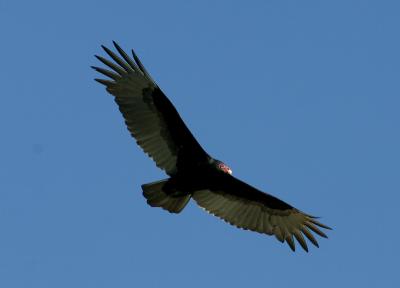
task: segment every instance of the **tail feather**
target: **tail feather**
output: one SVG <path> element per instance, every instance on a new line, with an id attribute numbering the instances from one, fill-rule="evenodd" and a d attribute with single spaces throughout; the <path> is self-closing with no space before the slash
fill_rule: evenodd
<path id="1" fill-rule="evenodd" d="M 189 201 L 191 197 L 190 195 L 182 195 L 178 196 L 174 195 L 168 195 L 163 189 L 164 185 L 168 182 L 168 179 L 162 180 L 142 185 L 143 195 L 147 200 L 148 204 L 153 207 L 160 207 L 172 213 L 180 213 Z"/>

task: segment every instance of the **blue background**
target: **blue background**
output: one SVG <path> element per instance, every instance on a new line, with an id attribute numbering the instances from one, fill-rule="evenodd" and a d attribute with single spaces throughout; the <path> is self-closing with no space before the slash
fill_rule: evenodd
<path id="1" fill-rule="evenodd" d="M 398 1 L 279 1 L 0 1 L 1 68 L 0 145 L 0 287 L 363 287 L 398 287 L 399 249 L 400 236 L 398 218 L 400 159 L 399 115 L 400 97 L 400 22 Z M 129 135 L 114 101 L 93 78 L 98 76 L 88 66 L 99 64 L 92 55 L 103 54 L 99 44 L 111 45 L 111 40 L 117 40 L 126 50 L 134 48 L 144 64 L 174 104 L 198 140 L 210 154 L 231 166 L 235 176 L 277 196 L 306 212 L 323 217 L 321 221 L 333 227 L 328 240 L 320 239 L 320 248 L 311 247 L 308 254 L 300 250 L 295 253 L 271 237 L 236 229 L 205 213 L 192 203 L 179 215 L 172 215 L 160 209 L 150 208 L 141 194 L 140 184 L 166 177 L 136 145 Z"/>

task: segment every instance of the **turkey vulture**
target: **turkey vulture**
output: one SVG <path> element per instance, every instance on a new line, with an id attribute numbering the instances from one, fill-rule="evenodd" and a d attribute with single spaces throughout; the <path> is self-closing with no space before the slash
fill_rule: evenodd
<path id="1" fill-rule="evenodd" d="M 311 232 L 327 238 L 321 228 L 332 229 L 317 221 L 317 217 L 306 214 L 274 196 L 265 193 L 232 176 L 232 171 L 226 164 L 211 157 L 200 145 L 182 120 L 174 106 L 150 76 L 132 49 L 133 59 L 124 52 L 117 43 L 113 42 L 118 55 L 106 47 L 101 46 L 113 61 L 108 60 L 100 56 L 94 56 L 112 70 L 92 66 L 92 68 L 110 79 L 94 79 L 98 82 L 106 86 L 106 90 L 113 96 L 124 118 L 128 129 L 138 144 L 154 161 L 157 166 L 165 171 L 170 177 L 166 179 L 142 185 L 143 194 L 150 206 L 162 208 L 172 213 L 180 213 L 192 197 L 200 207 L 212 214 L 237 227 L 244 229 L 275 236 L 280 242 L 286 242 L 293 251 L 295 250 L 294 237 L 306 252 L 308 248 L 304 236 L 318 248 L 318 243 Z"/>

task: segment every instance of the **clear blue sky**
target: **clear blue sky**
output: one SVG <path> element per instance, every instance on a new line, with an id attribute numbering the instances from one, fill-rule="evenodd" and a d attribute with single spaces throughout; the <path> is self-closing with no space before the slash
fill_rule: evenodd
<path id="1" fill-rule="evenodd" d="M 399 251 L 400 136 L 400 36 L 400 1 L 275 1 L 0 1 L 0 33 L 1 37 L 0 72 L 1 94 L 0 117 L 0 287 L 175 287 L 398 287 Z M 235 176 L 277 196 L 306 212 L 323 217 L 321 221 L 333 227 L 328 240 L 321 239 L 319 249 L 312 247 L 309 254 L 299 250 L 295 253 L 271 237 L 236 229 L 205 213 L 192 203 L 178 216 L 148 206 L 141 194 L 140 184 L 164 178 L 164 174 L 143 154 L 129 135 L 112 97 L 93 79 L 96 75 L 88 66 L 97 64 L 94 54 L 102 53 L 100 44 L 110 45 L 115 39 L 126 49 L 134 48 L 153 77 L 167 94 L 199 141 L 210 154 L 231 166 Z"/>

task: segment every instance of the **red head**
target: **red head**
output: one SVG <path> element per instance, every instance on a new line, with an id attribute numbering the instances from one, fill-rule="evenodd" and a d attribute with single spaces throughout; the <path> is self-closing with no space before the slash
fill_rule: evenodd
<path id="1" fill-rule="evenodd" d="M 225 163 L 218 161 L 217 166 L 218 169 L 222 171 L 231 175 L 232 175 L 232 171 Z"/>

